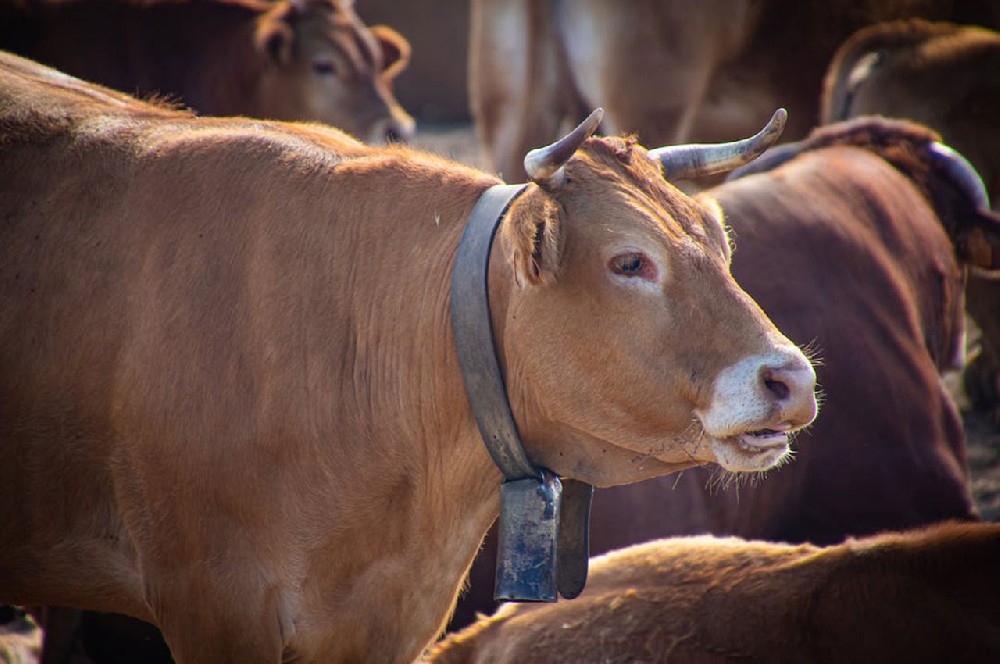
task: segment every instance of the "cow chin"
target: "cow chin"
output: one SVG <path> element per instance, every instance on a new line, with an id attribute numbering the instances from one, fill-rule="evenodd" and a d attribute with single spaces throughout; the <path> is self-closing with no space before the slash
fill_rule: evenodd
<path id="1" fill-rule="evenodd" d="M 757 472 L 769 470 L 782 464 L 790 458 L 790 437 L 788 433 L 771 432 L 767 435 L 756 435 L 748 433 L 718 439 L 710 436 L 710 446 L 716 461 L 723 469 L 733 472 Z"/>

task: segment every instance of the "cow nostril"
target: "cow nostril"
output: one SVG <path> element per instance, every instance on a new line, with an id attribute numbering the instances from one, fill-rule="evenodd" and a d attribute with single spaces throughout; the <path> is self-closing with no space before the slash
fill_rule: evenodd
<path id="1" fill-rule="evenodd" d="M 786 400 L 790 395 L 790 387 L 784 382 L 771 378 L 764 378 L 764 386 L 779 400 Z"/>
<path id="2" fill-rule="evenodd" d="M 384 134 L 384 138 L 387 143 L 396 142 L 402 142 L 402 135 L 396 127 L 391 126 L 386 129 Z"/>

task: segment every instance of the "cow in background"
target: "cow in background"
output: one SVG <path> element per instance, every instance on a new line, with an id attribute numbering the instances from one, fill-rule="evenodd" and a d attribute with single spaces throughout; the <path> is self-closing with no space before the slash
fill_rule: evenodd
<path id="1" fill-rule="evenodd" d="M 843 44 L 833 58 L 825 79 L 821 119 L 824 124 L 871 114 L 915 120 L 938 131 L 946 142 L 964 154 L 981 174 L 995 209 L 1000 209 L 1000 33 L 978 27 L 913 20 L 880 24 L 862 29 Z M 967 288 L 967 311 L 981 330 L 980 350 L 963 373 L 966 392 L 973 406 L 991 413 L 993 421 L 1000 425 L 1000 281 L 973 269 Z"/>
<path id="2" fill-rule="evenodd" d="M 681 475 L 597 491 L 592 512 L 591 551 L 595 554 L 660 537 L 704 533 L 791 542 L 834 543 L 849 537 L 947 520 L 976 518 L 967 475 L 965 441 L 960 416 L 940 375 L 962 360 L 964 265 L 993 250 L 979 265 L 996 272 L 1000 249 L 989 245 L 970 251 L 967 242 L 984 230 L 991 241 L 1000 245 L 1000 223 L 995 214 L 978 208 L 982 184 L 957 180 L 953 173 L 955 161 L 936 152 L 937 134 L 916 125 L 870 118 L 826 127 L 801 144 L 778 148 L 786 162 L 770 171 L 768 154 L 741 171 L 741 177 L 699 195 L 720 204 L 736 246 L 732 270 L 739 280 L 794 341 L 815 350 L 824 406 L 814 425 L 800 436 L 801 449 L 789 464 L 752 483 L 739 482 L 708 469 L 691 469 Z M 492 609 L 492 539 L 472 569 L 470 593 L 460 603 L 453 626 L 466 625 L 476 613 Z"/>
<path id="3" fill-rule="evenodd" d="M 663 539 L 615 551 L 593 560 L 587 589 L 575 600 L 553 604 L 511 604 L 437 645 L 425 664 L 519 664 L 523 662 L 681 662 L 688 664 L 866 664 L 881 662 L 976 664 L 1000 661 L 1000 577 L 995 568 L 1000 555 L 1000 524 L 947 523 L 908 532 L 885 533 L 824 548 L 707 537 Z"/>
<path id="4" fill-rule="evenodd" d="M 366 27 L 355 14 L 350 0 L 161 0 L 32 0 L 8 2 L 0 6 L 0 48 L 49 65 L 79 78 L 143 97 L 155 96 L 182 103 L 205 115 L 228 116 L 234 115 L 281 120 L 305 120 L 325 122 L 368 142 L 405 141 L 412 137 L 415 123 L 394 98 L 391 82 L 407 65 L 411 50 L 406 39 L 387 26 Z"/>
<path id="5" fill-rule="evenodd" d="M 783 139 L 801 139 L 818 123 L 818 105 L 824 72 L 836 48 L 858 28 L 876 22 L 913 16 L 979 22 L 1000 28 L 1000 12 L 995 3 L 973 1 L 952 4 L 925 0 L 857 3 L 851 0 L 705 0 L 695 3 L 679 0 L 581 0 L 539 3 L 528 0 L 473 0 L 469 68 L 471 105 L 482 147 L 494 169 L 510 179 L 524 178 L 519 160 L 524 148 L 553 139 L 565 117 L 576 118 L 595 104 L 607 108 L 604 128 L 608 133 L 637 132 L 643 144 L 727 140 L 761 124 L 775 106 L 785 106 L 791 115 Z"/>

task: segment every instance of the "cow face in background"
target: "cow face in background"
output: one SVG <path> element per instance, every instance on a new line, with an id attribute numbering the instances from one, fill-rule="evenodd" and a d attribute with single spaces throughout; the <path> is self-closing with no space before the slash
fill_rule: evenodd
<path id="1" fill-rule="evenodd" d="M 505 357 L 508 390 L 528 454 L 536 464 L 600 486 L 636 481 L 703 463 L 716 462 L 730 471 L 766 471 L 788 454 L 789 434 L 809 423 L 816 415 L 815 375 L 809 361 L 773 324 L 730 275 L 730 247 L 720 211 L 684 195 L 662 176 L 672 170 L 632 140 L 591 137 L 570 157 L 565 145 L 551 152 L 567 160 L 564 165 L 540 163 L 529 154 L 525 168 L 537 185 L 514 203 L 499 235 L 516 282 L 504 311 L 494 310 L 494 322 Z"/>
<path id="2" fill-rule="evenodd" d="M 310 119 L 327 123 L 344 130 L 361 140 L 377 144 L 411 139 L 416 124 L 395 99 L 391 87 L 392 81 L 408 64 L 410 48 L 405 38 L 386 26 L 365 27 L 353 10 L 351 2 L 334 0 L 289 0 L 278 4 L 258 21 L 256 41 L 268 64 L 259 86 L 261 108 L 267 108 L 275 119 Z"/>

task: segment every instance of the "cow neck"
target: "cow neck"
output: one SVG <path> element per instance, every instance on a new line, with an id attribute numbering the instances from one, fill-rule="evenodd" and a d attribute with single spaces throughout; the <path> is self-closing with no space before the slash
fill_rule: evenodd
<path id="1" fill-rule="evenodd" d="M 558 593 L 570 599 L 582 591 L 587 575 L 589 551 L 589 513 L 593 486 L 573 480 L 562 481 L 547 469 L 535 467 L 528 459 L 519 438 L 496 353 L 488 295 L 489 259 L 496 232 L 513 202 L 526 191 L 528 184 L 511 185 L 501 184 L 486 189 L 473 208 L 459 244 L 452 276 L 451 311 L 452 328 L 467 398 L 487 450 L 506 479 L 500 487 L 501 502 L 495 597 L 499 599 L 522 601 L 556 601 Z"/>

